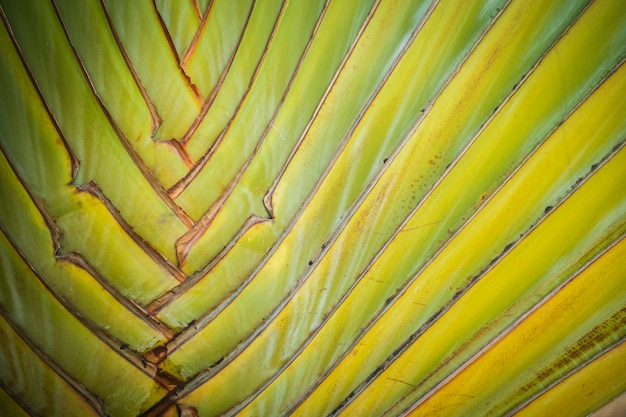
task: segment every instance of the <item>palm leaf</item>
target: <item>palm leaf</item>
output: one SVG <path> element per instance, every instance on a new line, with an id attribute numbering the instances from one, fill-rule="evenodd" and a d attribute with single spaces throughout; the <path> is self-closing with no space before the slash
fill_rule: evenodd
<path id="1" fill-rule="evenodd" d="M 626 390 L 626 191 L 626 66 L 626 12 L 617 0 L 455 2 L 447 0 L 288 1 L 2 0 L 0 4 L 0 259 L 0 406 L 3 415 L 120 416 L 296 415 L 586 415 L 597 410 L 620 410 Z"/>

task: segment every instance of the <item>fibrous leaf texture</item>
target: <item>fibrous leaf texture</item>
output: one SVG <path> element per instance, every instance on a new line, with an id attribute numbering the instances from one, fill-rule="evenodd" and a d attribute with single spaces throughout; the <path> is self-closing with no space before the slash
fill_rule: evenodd
<path id="1" fill-rule="evenodd" d="M 0 416 L 401 416 L 580 416 L 620 409 L 626 389 L 626 11 L 620 0 L 496 0 L 460 2 L 455 0 L 0 0 Z"/>

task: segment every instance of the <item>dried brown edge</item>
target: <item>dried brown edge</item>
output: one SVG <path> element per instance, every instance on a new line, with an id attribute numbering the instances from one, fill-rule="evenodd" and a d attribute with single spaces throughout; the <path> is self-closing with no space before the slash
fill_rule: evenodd
<path id="1" fill-rule="evenodd" d="M 173 341 L 177 346 L 172 346 L 172 352 L 181 344 L 185 342 L 208 324 L 242 292 L 257 274 L 262 267 L 271 257 L 279 245 L 287 235 L 289 231 L 291 231 L 297 220 L 304 210 L 306 203 L 304 203 L 299 211 L 292 220 L 273 247 L 264 257 L 255 269 L 237 289 L 229 294 L 229 296 L 195 322 L 194 327 L 196 331 L 191 334 L 185 334 Z M 369 23 L 377 8 L 381 0 L 376 0 L 373 5 L 368 15 L 365 19 L 360 30 L 354 40 L 346 55 L 350 55 L 356 44 L 360 38 L 365 28 Z M 348 58 L 346 56 L 338 68 L 337 73 L 340 72 Z M 245 227 L 245 224 L 240 231 L 245 232 L 251 225 Z M 329 86 L 324 96 L 326 96 L 331 89 Z M 314 194 L 314 192 L 308 197 L 307 201 L 311 199 Z M 316 114 L 321 107 L 321 103 L 316 110 Z M 336 80 L 337 74 L 333 79 L 333 85 Z M 312 38 L 315 34 L 316 33 L 312 33 Z"/>
<path id="2" fill-rule="evenodd" d="M 197 88 L 197 86 L 191 82 L 191 80 L 183 70 L 180 64 L 181 64 L 179 55 L 172 38 L 160 12 L 155 0 L 152 0 L 152 5 L 156 16 L 158 20 L 162 31 L 167 41 L 169 48 L 175 59 L 178 65 L 179 69 L 183 75 L 197 102 L 202 106 L 204 103 L 204 99 Z"/>
<path id="3" fill-rule="evenodd" d="M 360 394 L 392 363 L 408 349 L 410 345 L 426 331 L 466 293 L 524 239 L 530 234 L 549 216 L 592 176 L 595 171 L 626 145 L 626 140 L 622 140 L 622 142 L 616 146 L 595 165 L 567 191 L 567 195 L 563 197 L 549 210 L 544 211 L 540 218 L 515 240 L 506 245 L 501 252 L 486 265 L 481 270 L 478 274 L 469 278 L 465 286 L 458 290 L 451 299 L 427 320 L 377 368 L 349 394 L 339 406 L 333 411 L 332 415 L 336 415 L 341 411 Z M 404 287 L 398 290 L 396 294 L 386 300 L 384 308 L 370 322 L 348 348 L 344 354 L 336 361 L 331 368 L 320 377 L 320 381 L 328 375 L 337 365 L 341 360 L 347 356 L 360 340 L 405 291 L 408 286 L 418 278 L 421 273 L 430 263 L 491 199 L 515 174 L 519 170 L 535 151 L 533 151 L 524 162 L 520 164 L 510 176 L 481 206 L 449 239 L 413 277 Z M 590 264 L 612 247 L 614 243 L 607 248 L 602 250 L 600 254 L 595 256 L 576 272 L 552 291 L 538 305 L 550 298 L 563 286 Z M 517 321 L 506 329 L 517 327 Z M 618 240 L 623 239 L 626 235 L 622 235 Z M 504 330 L 502 336 L 510 330 Z M 524 320 L 524 316 L 518 320 Z"/>
<path id="4" fill-rule="evenodd" d="M 197 240 L 208 228 L 226 200 L 230 195 L 261 146 L 265 135 L 263 135 L 246 161 L 218 198 L 196 224 L 177 241 L 176 246 L 177 257 L 179 265 L 183 265 L 190 249 Z M 267 41 L 263 52 L 246 90 L 236 108 L 231 118 L 216 140 L 216 144 L 219 145 L 227 134 L 232 124 L 238 117 L 243 104 L 252 89 L 265 62 L 271 44 L 274 39 L 280 23 L 286 10 L 288 2 L 284 0 L 270 35 Z M 203 166 L 196 173 L 197 176 L 201 171 L 207 167 L 207 164 L 213 155 L 212 151 L 217 148 L 212 148 L 208 151 L 212 154 L 204 160 Z M 265 132 L 269 130 L 270 124 Z M 291 85 L 292 77 L 289 85 Z"/>
<path id="5" fill-rule="evenodd" d="M 68 43 L 83 75 L 90 87 L 91 92 L 108 121 L 122 144 L 142 175 L 160 198 L 187 228 L 191 227 L 195 223 L 173 200 L 165 191 L 150 169 L 146 165 L 144 161 L 139 156 L 128 139 L 118 126 L 99 96 L 87 71 L 74 46 L 54 0 L 52 0 L 52 4 Z M 100 0 L 106 17 L 116 41 L 126 60 L 127 56 L 112 25 L 108 12 L 104 4 L 103 0 Z M 22 55 L 21 50 L 18 49 L 22 61 L 25 68 L 31 77 L 30 70 Z M 136 74 L 129 61 L 126 62 L 134 78 Z M 13 38 L 14 45 L 17 45 L 15 38 Z"/>
<path id="6" fill-rule="evenodd" d="M 180 141 L 185 147 L 203 121 L 205 117 L 220 91 L 226 77 L 229 73 L 244 36 L 249 24 L 251 16 L 257 3 L 256 0 L 253 0 L 252 4 L 242 31 L 235 47 L 227 63 L 216 84 L 201 110 L 199 114 Z M 220 136 L 203 157 L 201 157 L 185 176 L 182 178 L 167 191 L 172 198 L 177 198 L 187 187 L 193 180 L 205 164 L 221 141 L 222 135 Z M 231 117 L 225 129 L 233 122 Z"/>
<path id="7" fill-rule="evenodd" d="M 210 0 L 206 13 L 203 15 L 196 0 L 192 0 L 197 16 L 200 21 L 199 26 L 187 50 L 182 58 L 179 62 L 180 67 L 182 68 L 186 66 L 187 62 L 195 51 L 197 47 L 199 39 L 205 27 L 209 16 L 213 10 L 214 0 Z"/>
<path id="8" fill-rule="evenodd" d="M 406 410 L 402 413 L 405 415 L 414 410 L 474 362 L 494 347 L 503 339 L 512 332 L 531 315 L 542 307 L 564 288 L 568 285 L 590 266 L 601 258 L 609 251 L 626 238 L 626 234 L 623 234 L 608 246 L 602 250 L 591 259 L 585 263 L 526 312 L 517 318 L 512 324 L 508 326 L 498 335 L 488 342 L 466 361 L 422 396 Z M 572 345 L 567 346 L 567 350 L 582 342 L 592 334 L 605 323 L 613 317 L 620 313 L 624 313 L 626 308 L 623 308 L 607 319 L 599 323 L 590 331 L 583 336 Z M 559 382 L 576 370 L 574 370 L 561 376 L 551 384 L 547 385 L 545 390 Z M 613 344 L 594 356 L 598 356 L 615 345 Z M 583 362 L 576 368 L 582 368 L 587 362 Z M 562 357 L 559 355 L 553 360 L 558 361 Z M 589 362 L 595 360 L 595 358 L 590 358 Z M 624 323 L 624 317 L 622 317 L 622 323 Z M 583 342 L 583 347 L 592 347 L 594 346 L 584 346 Z"/>

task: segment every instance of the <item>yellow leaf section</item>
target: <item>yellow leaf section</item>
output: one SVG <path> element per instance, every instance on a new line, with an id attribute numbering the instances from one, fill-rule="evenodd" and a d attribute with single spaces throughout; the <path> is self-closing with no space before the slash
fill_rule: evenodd
<path id="1" fill-rule="evenodd" d="M 474 415 L 491 411 L 495 414 L 502 414 L 532 393 L 520 392 L 525 383 L 536 384 L 539 389 L 562 377 L 581 363 L 608 348 L 618 340 L 626 335 L 626 308 L 623 303 L 626 298 L 626 288 L 623 284 L 626 277 L 626 239 L 622 239 L 618 244 L 589 266 L 570 282 L 534 311 L 517 326 L 483 352 L 468 366 L 443 385 L 413 411 L 410 415 L 417 416 L 437 415 L 442 416 Z M 417 363 L 415 356 L 406 364 L 412 369 Z M 391 378 L 394 373 L 391 368 L 386 377 Z M 406 352 L 402 362 L 412 353 Z M 505 408 L 496 409 L 504 401 Z M 589 380 L 589 384 L 595 384 L 595 380 Z"/>
<path id="2" fill-rule="evenodd" d="M 517 412 L 515 417 L 529 417 L 547 415 L 554 417 L 570 417 L 578 415 L 587 415 L 608 403 L 613 399 L 626 391 L 626 343 L 626 339 L 599 357 L 595 358 L 588 364 L 549 389 Z"/>
<path id="3" fill-rule="evenodd" d="M 609 162 L 598 171 L 512 250 L 498 262 L 454 304 L 446 306 L 448 310 L 420 335 L 410 347 L 369 385 L 345 410 L 346 415 L 358 415 L 365 410 L 382 411 L 394 404 L 389 399 L 405 395 L 415 387 L 426 390 L 444 378 L 485 342 L 481 332 L 491 333 L 492 321 L 498 317 L 506 319 L 507 309 L 512 309 L 515 318 L 533 305 L 526 302 L 526 308 L 515 307 L 516 300 L 539 283 L 539 297 L 559 282 L 559 271 L 566 271 L 586 254 L 585 248 L 596 246 L 593 237 L 618 228 L 618 233 L 624 233 L 626 206 L 626 196 L 621 190 L 621 180 L 626 172 L 626 148 L 622 148 Z M 398 333 L 415 318 L 414 311 L 401 309 L 414 303 L 429 306 L 434 303 L 444 305 L 448 297 L 441 299 L 440 291 L 457 281 L 463 281 L 471 272 L 462 254 L 477 254 L 492 242 L 484 236 L 498 236 L 503 225 L 499 215 L 516 208 L 509 199 L 505 209 L 501 207 L 498 214 L 483 209 L 479 215 L 491 217 L 490 227 L 486 228 L 476 221 L 462 231 L 470 233 L 452 248 L 454 253 L 439 255 L 360 343 L 370 347 L 378 340 L 386 340 L 391 324 L 399 323 Z M 533 174 L 515 195 L 522 197 L 536 185 L 541 186 L 540 179 L 548 177 L 550 170 L 561 171 L 561 167 L 554 165 L 542 170 L 528 169 Z M 545 279 L 558 280 L 543 288 Z M 425 383 L 443 365 L 443 371 Z M 445 371 L 446 363 L 455 361 L 449 369 Z M 462 351 L 469 347 L 470 351 L 463 355 Z M 473 348 L 471 339 L 478 339 Z M 507 203 L 504 197 L 498 203 Z M 506 221 L 514 223 L 508 215 Z"/>
<path id="4" fill-rule="evenodd" d="M 56 300 L 37 278 L 34 273 L 15 251 L 3 235 L 0 238 L 0 254 L 2 261 L 4 278 L 0 283 L 0 311 L 16 325 L 29 340 L 53 360 L 65 371 L 104 401 L 106 414 L 113 416 L 135 416 L 156 403 L 167 392 L 155 380 L 121 357 L 114 349 L 99 339 Z"/>
<path id="5" fill-rule="evenodd" d="M 586 92 L 591 80 L 603 75 L 606 67 L 594 65 L 600 60 L 610 66 L 616 57 L 595 59 L 594 53 L 601 55 L 595 44 L 598 38 L 610 45 L 621 42 L 619 36 L 606 41 L 616 28 L 605 17 L 595 28 L 601 30 L 604 36 L 580 38 L 582 34 L 592 32 L 588 24 L 572 29 L 566 38 L 553 49 L 523 86 L 498 113 L 452 170 L 425 201 L 369 271 L 340 308 L 330 322 L 326 323 L 319 336 L 266 392 L 262 393 L 246 411 L 254 415 L 266 401 L 279 402 L 301 383 L 322 372 L 323 368 L 351 338 L 361 325 L 371 319 L 370 314 L 382 307 L 382 302 L 430 256 L 449 237 L 448 230 L 454 230 L 469 214 L 468 207 L 473 203 L 479 204 L 495 191 L 501 177 L 512 170 L 541 137 L 566 115 L 553 111 L 565 101 L 575 104 L 581 93 L 569 95 L 546 87 L 562 79 L 570 90 Z M 619 123 L 626 108 L 622 99 L 626 91 L 626 68 L 620 68 L 575 115 L 568 130 L 581 131 L 577 141 L 568 141 L 567 146 L 578 151 L 568 162 L 569 175 L 582 176 L 592 163 L 602 158 L 621 137 L 600 128 L 587 120 L 600 120 L 599 115 L 603 115 L 602 123 L 624 129 Z M 330 296 L 321 295 L 338 293 L 338 285 L 323 277 L 343 275 L 345 262 L 332 266 L 330 259 L 346 259 L 356 242 L 344 244 L 346 253 L 331 252 L 313 272 L 297 296 L 279 317 L 274 333 L 284 332 L 291 316 L 299 323 L 290 325 L 307 332 L 314 328 L 308 315 L 297 314 L 297 309 L 306 302 L 319 318 L 326 311 Z M 509 218 L 519 224 L 517 233 L 511 232 L 494 242 L 493 249 L 481 253 L 481 262 L 486 262 L 507 243 L 507 237 L 512 240 L 543 212 L 545 206 L 554 203 L 574 182 L 555 169 L 552 187 L 543 189 L 528 207 L 529 216 Z M 382 362 L 385 356 L 376 356 L 369 350 L 369 366 L 362 366 L 359 372 L 363 377 L 374 369 L 378 360 Z M 545 156 L 548 161 L 561 152 L 563 136 L 559 134 L 552 138 L 552 153 Z M 398 326 L 392 326 L 395 335 L 387 334 L 381 338 L 399 343 L 410 333 L 399 331 Z M 416 317 L 425 315 L 424 305 L 402 306 Z M 289 331 L 289 344 L 297 345 L 299 331 Z M 561 74 L 562 65 L 573 69 L 566 74 Z M 387 345 L 388 354 L 393 350 L 394 342 Z M 258 337 L 261 342 L 268 336 L 264 333 Z M 457 265 L 458 261 L 447 260 L 452 265 Z M 434 312 L 437 308 L 433 306 L 426 311 Z M 613 19 L 613 23 L 620 24 L 619 19 Z M 518 206 L 518 213 L 525 210 Z"/>
<path id="6" fill-rule="evenodd" d="M 23 409 L 0 388 L 0 409 L 3 416 L 17 417 L 35 415 L 51 417 L 55 416 L 62 417 L 98 416 L 102 414 L 86 401 L 74 388 L 32 351 L 28 345 L 19 337 L 0 314 L 0 371 L 0 383 L 6 389 L 26 407 L 28 411 Z"/>
<path id="7" fill-rule="evenodd" d="M 171 49 L 159 22 L 157 11 L 152 0 L 103 0 L 102 2 L 109 14 L 112 23 L 131 61 L 156 108 L 162 120 L 161 124 L 155 134 L 155 139 L 160 140 L 181 139 L 194 120 L 202 107 L 202 100 L 196 97 L 191 85 L 186 76 L 179 67 L 174 53 Z"/>

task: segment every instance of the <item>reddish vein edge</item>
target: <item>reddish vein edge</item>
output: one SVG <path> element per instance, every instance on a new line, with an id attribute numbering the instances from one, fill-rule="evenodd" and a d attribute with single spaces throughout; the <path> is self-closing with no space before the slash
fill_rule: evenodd
<path id="1" fill-rule="evenodd" d="M 172 389 L 171 383 L 172 377 L 159 371 L 154 364 L 149 364 L 137 354 L 130 350 L 126 345 L 86 318 L 78 311 L 48 283 L 27 259 L 1 223 L 0 231 L 11 245 L 22 261 L 30 270 L 51 296 L 67 311 L 86 328 L 98 338 L 127 361 L 168 390 Z M 160 323 L 155 323 L 154 319 L 146 313 L 138 314 L 141 307 L 120 295 L 107 281 L 102 279 L 93 267 L 78 254 L 71 253 L 63 256 L 52 255 L 58 261 L 67 261 L 79 267 L 87 272 L 117 300 L 140 320 L 147 324 L 168 339 L 172 337 L 172 331 Z"/>
<path id="2" fill-rule="evenodd" d="M 197 18 L 200 22 L 202 19 L 202 11 L 201 11 L 198 3 L 197 0 L 189 0 L 192 5 L 193 8 Z"/>
<path id="3" fill-rule="evenodd" d="M 245 349 L 254 336 L 262 331 L 264 327 L 258 328 L 218 363 L 206 371 L 200 373 L 179 387 L 175 392 L 169 394 L 151 408 L 150 412 L 157 414 L 164 411 L 176 401 L 171 398 L 182 396 L 196 388 L 221 370 Z M 232 293 L 217 306 L 199 320 L 178 335 L 168 346 L 168 351 L 172 352 L 209 324 L 225 307 L 229 305 L 252 280 L 260 268 L 275 251 L 271 250 L 266 255 L 263 261 L 238 289 Z M 359 40 L 378 7 L 380 0 L 376 0 L 371 8 L 353 42 L 337 70 L 312 117 L 313 120 L 319 112 L 325 99 L 328 95 Z M 301 143 L 312 123 L 310 121 L 295 148 Z M 282 235 L 283 236 L 292 229 L 295 219 Z M 275 315 L 282 308 L 280 304 L 274 312 Z M 293 156 L 295 149 L 290 156 L 289 161 Z M 316 30 L 311 36 L 314 37 Z"/>
<path id="4" fill-rule="evenodd" d="M 214 0 L 210 0 L 206 13 L 203 15 L 196 0 L 191 0 L 192 2 L 198 18 L 200 22 L 199 26 L 194 36 L 183 57 L 179 62 L 180 67 L 182 68 L 186 66 L 187 62 L 195 51 L 197 47 L 198 42 L 205 27 L 209 16 L 213 10 Z"/>
<path id="5" fill-rule="evenodd" d="M 204 100 L 202 96 L 196 86 L 182 69 L 180 65 L 180 57 L 176 48 L 173 40 L 165 23 L 157 5 L 156 0 L 152 0 L 152 5 L 155 13 L 158 19 L 161 29 L 166 39 L 169 46 L 170 51 L 174 56 L 178 65 L 179 69 L 183 75 L 196 100 L 201 106 L 204 104 Z"/>
<path id="6" fill-rule="evenodd" d="M 225 299 L 210 311 L 204 315 L 196 322 L 194 327 L 199 331 L 212 321 L 227 306 L 238 296 L 253 279 L 261 268 L 273 254 L 277 247 L 284 239 L 288 233 L 293 227 L 303 210 L 303 207 L 294 217 L 279 239 L 275 244 L 272 250 L 269 251 L 259 265 L 247 279 L 234 291 Z M 347 52 L 346 56 L 338 68 L 337 73 L 339 73 L 344 66 L 348 58 L 362 34 L 375 12 L 381 0 L 376 0 L 373 5 L 368 15 L 365 19 L 351 46 Z M 172 346 L 172 351 L 185 341 L 194 335 L 187 335 L 186 331 L 181 336 L 174 341 L 175 345 Z M 333 85 L 329 86 L 324 96 L 327 96 L 338 76 L 336 74 L 332 81 Z M 317 114 L 322 105 L 320 104 L 314 113 L 313 118 Z M 270 211 L 270 219 L 274 218 Z M 245 224 L 241 230 L 245 231 Z M 302 135 L 304 138 L 306 131 Z M 311 197 L 310 195 L 307 202 Z"/>
<path id="7" fill-rule="evenodd" d="M 308 343 L 305 343 L 302 348 L 298 352 L 285 366 L 285 367 L 294 360 L 297 355 L 306 345 Z M 229 361 L 226 360 L 219 364 L 221 368 L 226 365 Z M 244 404 L 238 404 L 235 411 L 240 409 Z M 505 102 L 509 100 L 512 94 L 505 98 L 503 102 Z M 401 232 L 402 224 L 398 229 L 394 235 L 395 237 L 395 234 L 399 233 L 400 230 Z M 591 94 L 597 87 L 597 86 L 601 84 L 601 81 L 596 87 L 592 89 L 592 91 L 587 94 Z M 477 134 L 476 132 L 476 136 L 478 136 L 478 135 L 483 129 L 481 128 Z M 522 78 L 524 79 L 529 75 L 527 74 Z M 560 123 L 556 125 L 554 129 L 556 129 Z M 464 152 L 457 157 L 460 158 Z M 549 133 L 545 136 L 547 137 L 551 134 Z M 485 30 L 485 34 L 487 32 L 488 28 Z M 435 187 L 439 183 L 435 184 L 433 188 Z M 536 65 L 535 63 L 535 67 L 539 64 L 537 63 Z M 340 301 L 337 306 L 342 302 Z M 261 389 L 261 390 L 265 388 L 265 386 Z M 332 310 L 335 311 L 336 308 Z M 227 359 L 227 357 L 223 358 L 226 359 Z M 410 134 L 406 136 L 410 136 Z M 196 325 L 199 323 L 195 323 Z M 447 172 L 450 170 L 448 169 L 449 170 L 445 172 Z M 403 224 L 406 223 L 405 221 Z M 270 380 L 268 383 L 268 385 L 270 381 L 271 382 Z M 492 25 L 488 26 L 489 27 Z M 469 52 L 468 55 L 469 57 Z M 539 62 L 541 59 L 538 61 Z M 574 111 L 573 109 L 572 112 Z M 324 322 L 326 321 L 325 319 Z M 224 365 L 221 364 L 223 363 Z M 582 101 L 584 101 L 583 99 Z M 576 107 L 578 107 L 577 105 Z M 508 247 L 507 249 L 509 249 Z M 229 356 L 231 356 L 230 354 Z M 470 52 L 471 54 L 471 51 Z M 534 67 L 533 68 L 534 70 Z M 514 90 L 515 92 L 515 89 Z M 571 112 L 570 113 L 571 115 Z M 432 193 L 432 190 L 431 191 Z M 430 195 L 430 192 L 429 193 Z M 410 215 L 409 216 L 410 218 Z M 364 272 L 363 273 L 364 275 Z M 257 393 L 258 395 L 258 392 Z"/>

